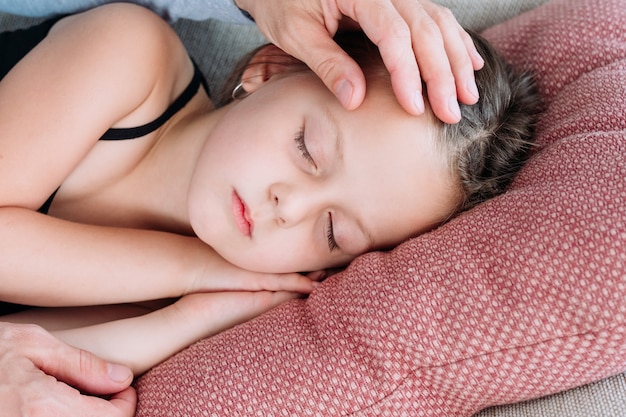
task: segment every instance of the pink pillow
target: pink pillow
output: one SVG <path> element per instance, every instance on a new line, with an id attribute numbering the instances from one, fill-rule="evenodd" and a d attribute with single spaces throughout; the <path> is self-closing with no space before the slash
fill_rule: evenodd
<path id="1" fill-rule="evenodd" d="M 541 146 L 506 194 L 479 206 L 429 234 L 408 241 L 389 253 L 370 253 L 355 260 L 346 271 L 330 278 L 307 300 L 288 303 L 252 321 L 194 345 L 149 372 L 136 383 L 140 399 L 137 416 L 234 416 L 355 415 L 468 416 L 488 406 L 533 398 L 587 383 L 626 370 L 626 30 L 626 9 L 622 0 L 557 0 L 486 31 L 486 35 L 514 65 L 536 71 L 545 107 L 536 135 Z"/>

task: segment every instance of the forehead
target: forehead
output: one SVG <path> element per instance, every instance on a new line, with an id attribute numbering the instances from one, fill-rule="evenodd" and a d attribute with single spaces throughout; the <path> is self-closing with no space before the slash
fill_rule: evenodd
<path id="1" fill-rule="evenodd" d="M 449 216 L 456 205 L 456 189 L 443 147 L 439 142 L 441 126 L 429 110 L 423 116 L 413 116 L 404 111 L 398 103 L 387 80 L 369 80 L 365 100 L 357 109 L 349 111 L 344 109 L 317 77 L 307 74 L 299 74 L 294 77 L 288 76 L 286 82 L 298 81 L 287 89 L 289 98 L 282 110 L 298 119 L 303 113 L 309 139 L 321 137 L 327 148 L 329 139 L 338 136 L 341 142 L 340 146 L 329 145 L 341 158 L 340 170 L 332 170 L 334 199 L 345 211 L 348 224 L 353 220 L 361 225 L 373 242 L 370 246 L 355 245 L 359 252 L 391 246 L 434 227 Z M 320 144 L 314 139 L 307 142 L 314 149 Z M 332 165 L 332 156 L 329 161 L 321 160 L 321 166 Z M 282 118 L 289 125 L 289 118 Z"/>
<path id="2" fill-rule="evenodd" d="M 345 174 L 352 186 L 346 187 L 346 198 L 353 198 L 355 216 L 360 219 L 378 247 L 392 245 L 430 229 L 441 222 L 449 215 L 455 204 L 453 177 L 447 163 L 447 158 L 438 142 L 440 126 L 430 113 L 420 116 L 411 116 L 399 106 L 390 91 L 381 86 L 368 86 L 368 95 L 363 105 L 354 111 L 341 113 L 343 117 L 337 117 L 337 123 L 341 126 L 345 168 Z"/>

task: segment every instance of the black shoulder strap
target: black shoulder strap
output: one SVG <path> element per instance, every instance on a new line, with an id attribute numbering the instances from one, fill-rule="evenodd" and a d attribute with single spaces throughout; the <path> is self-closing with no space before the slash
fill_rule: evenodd
<path id="1" fill-rule="evenodd" d="M 127 140 L 142 137 L 156 130 L 168 121 L 174 115 L 184 107 L 195 95 L 201 84 L 209 94 L 208 86 L 200 69 L 194 62 L 194 75 L 189 84 L 177 99 L 156 119 L 148 123 L 141 126 L 130 128 L 110 128 L 99 140 Z"/>

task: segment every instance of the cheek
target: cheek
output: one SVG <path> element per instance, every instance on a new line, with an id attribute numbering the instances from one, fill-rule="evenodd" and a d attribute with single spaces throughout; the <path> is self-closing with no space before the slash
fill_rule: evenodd
<path id="1" fill-rule="evenodd" d="M 280 230 L 265 239 L 255 241 L 253 245 L 236 248 L 224 247 L 220 254 L 230 262 L 242 268 L 259 272 L 276 273 L 306 272 L 333 267 L 345 264 L 346 260 L 333 259 L 327 252 L 323 253 L 318 252 L 311 241 L 310 234 L 297 236 L 292 233 L 280 233 L 285 231 Z"/>
<path id="2" fill-rule="evenodd" d="M 187 206 L 189 223 L 194 233 L 204 242 L 212 246 L 212 234 L 215 230 L 213 226 L 219 223 L 218 213 L 212 199 L 211 188 L 202 178 L 194 178 L 191 184 L 188 195 Z"/>

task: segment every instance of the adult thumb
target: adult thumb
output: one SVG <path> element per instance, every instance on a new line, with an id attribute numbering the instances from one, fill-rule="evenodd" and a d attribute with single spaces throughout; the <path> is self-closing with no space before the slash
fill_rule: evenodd
<path id="1" fill-rule="evenodd" d="M 296 51 L 286 51 L 294 54 L 306 64 L 322 81 L 337 98 L 346 109 L 351 110 L 355 109 L 362 103 L 365 96 L 366 84 L 364 75 L 360 67 L 330 36 L 327 32 L 319 31 L 316 42 Z M 305 54 L 297 53 L 306 50 Z"/>
<path id="2" fill-rule="evenodd" d="M 82 391 L 90 394 L 103 395 L 118 393 L 129 387 L 133 379 L 133 372 L 128 368 L 121 365 L 110 363 L 84 350 L 73 347 L 56 338 L 42 329 L 31 336 L 36 339 L 29 343 L 30 349 L 27 350 L 27 355 L 34 364 L 46 374 L 53 376 L 57 379 Z"/>

